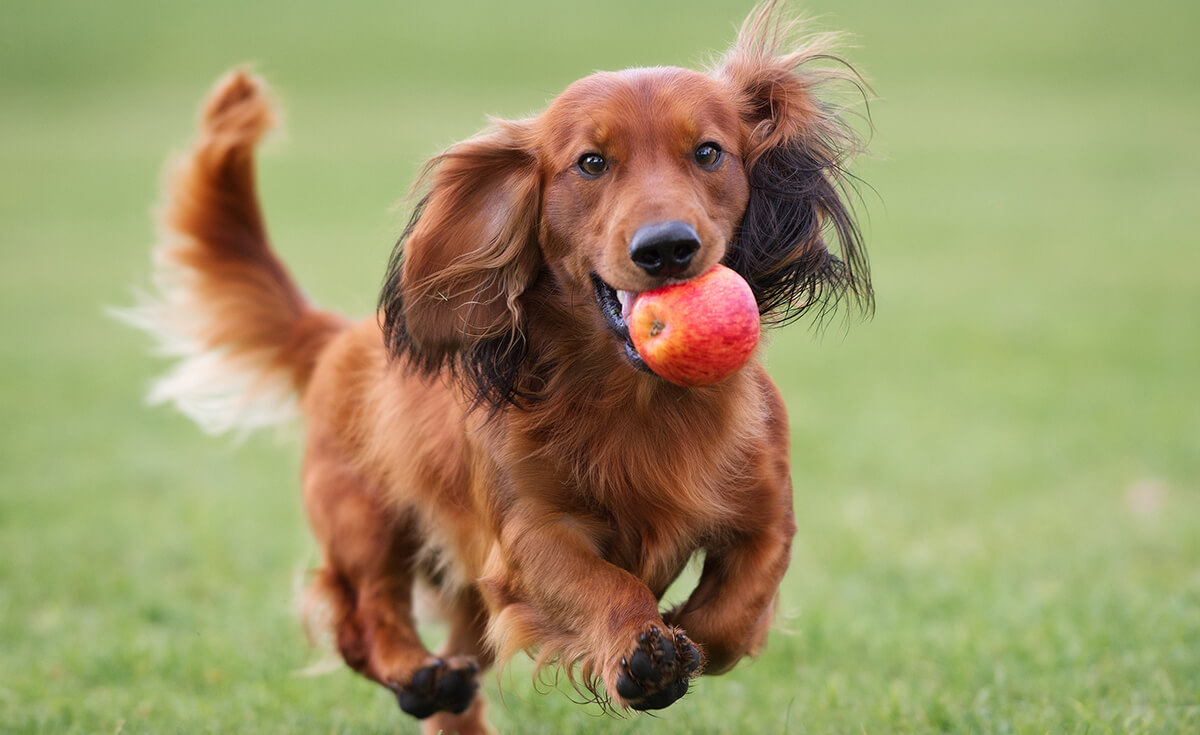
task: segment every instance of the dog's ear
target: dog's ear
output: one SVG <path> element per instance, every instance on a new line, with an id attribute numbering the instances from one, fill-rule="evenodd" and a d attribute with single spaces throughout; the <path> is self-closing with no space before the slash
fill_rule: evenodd
<path id="1" fill-rule="evenodd" d="M 780 18 L 774 2 L 768 2 L 746 20 L 734 47 L 726 54 L 714 75 L 726 82 L 739 104 L 746 135 L 744 161 L 750 184 L 749 203 L 725 262 L 749 281 L 767 325 L 789 322 L 815 305 L 822 314 L 848 295 L 869 313 L 873 302 L 868 263 L 850 203 L 843 165 L 860 149 L 857 136 L 830 102 L 821 100 L 833 82 L 849 82 L 856 91 L 865 88 L 861 79 L 851 68 L 828 52 L 837 39 L 833 33 L 815 36 L 789 49 L 796 25 Z M 835 235 L 840 252 L 831 253 L 826 236 Z"/>
<path id="2" fill-rule="evenodd" d="M 467 371 L 480 380 L 480 398 L 498 388 L 505 394 L 523 351 L 523 317 L 520 298 L 537 274 L 541 261 L 536 239 L 536 223 L 540 205 L 540 177 L 530 123 L 495 120 L 490 131 L 455 145 L 429 162 L 421 179 L 429 185 L 394 253 L 380 300 L 385 337 L 391 353 L 404 356 L 413 367 L 430 372 L 449 366 Z"/>

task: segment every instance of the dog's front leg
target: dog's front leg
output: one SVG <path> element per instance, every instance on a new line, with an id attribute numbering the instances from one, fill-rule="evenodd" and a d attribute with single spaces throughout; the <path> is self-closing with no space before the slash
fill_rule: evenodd
<path id="1" fill-rule="evenodd" d="M 493 613 L 489 636 L 502 657 L 521 649 L 541 648 L 543 655 L 569 666 L 580 663 L 585 680 L 594 687 L 596 675 L 601 677 L 609 702 L 639 710 L 663 709 L 681 697 L 700 668 L 700 653 L 682 631 L 663 622 L 656 597 L 639 578 L 601 558 L 594 531 L 586 521 L 570 514 L 525 504 L 507 514 L 498 543 L 492 548 L 482 585 Z"/>
<path id="2" fill-rule="evenodd" d="M 765 643 L 780 583 L 789 563 L 791 543 L 796 527 L 790 504 L 790 491 L 786 507 L 780 507 L 776 519 L 753 533 L 740 535 L 734 542 L 708 549 L 700 580 L 688 600 L 665 616 L 668 621 L 683 628 L 704 650 L 706 674 L 720 674 L 732 668 L 744 655 L 757 653 Z"/>

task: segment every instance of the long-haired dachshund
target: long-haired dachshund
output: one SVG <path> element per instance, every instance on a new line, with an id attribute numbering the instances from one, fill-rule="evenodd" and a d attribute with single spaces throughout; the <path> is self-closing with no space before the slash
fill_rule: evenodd
<path id="1" fill-rule="evenodd" d="M 247 428 L 278 421 L 297 396 L 308 425 L 302 496 L 321 554 L 312 589 L 326 602 L 337 647 L 348 666 L 395 692 L 402 710 L 425 721 L 426 732 L 486 732 L 479 671 L 522 650 L 535 654 L 539 666 L 556 665 L 608 706 L 641 710 L 661 709 L 681 698 L 697 674 L 720 674 L 763 647 L 794 530 L 785 409 L 779 393 L 756 359 L 719 384 L 685 390 L 648 372 L 631 343 L 618 300 L 726 264 L 751 284 L 765 325 L 779 324 L 847 297 L 870 309 L 871 290 L 864 250 L 843 190 L 843 167 L 856 139 L 835 108 L 817 96 L 832 80 L 857 78 L 847 67 L 826 65 L 829 35 L 790 46 L 790 27 L 770 3 L 749 17 L 733 47 L 708 74 L 679 68 L 643 68 L 591 75 L 572 84 L 535 118 L 504 121 L 434 157 L 425 170 L 421 200 L 389 263 L 378 317 L 354 323 L 310 305 L 270 249 L 254 188 L 253 148 L 274 120 L 264 85 L 243 71 L 222 79 L 204 107 L 198 138 L 169 181 L 155 271 L 159 294 L 132 314 L 182 360 L 156 387 L 153 397 L 176 402 L 209 429 Z M 432 588 L 450 631 L 438 653 L 427 650 L 415 631 L 413 594 L 418 580 Z M 705 558 L 697 586 L 684 603 L 664 612 L 659 599 L 694 554 Z"/>

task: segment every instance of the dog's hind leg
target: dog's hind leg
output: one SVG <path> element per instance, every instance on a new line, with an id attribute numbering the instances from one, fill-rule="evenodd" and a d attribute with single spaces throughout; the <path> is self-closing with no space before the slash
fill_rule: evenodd
<path id="1" fill-rule="evenodd" d="M 441 650 L 442 656 L 470 656 L 475 658 L 482 668 L 487 668 L 493 663 L 493 652 L 486 644 L 485 640 L 488 618 L 486 607 L 476 588 L 472 587 L 457 592 L 450 600 L 443 598 L 443 606 L 446 618 L 449 623 L 449 635 Z"/>
<path id="2" fill-rule="evenodd" d="M 316 582 L 326 591 L 333 610 L 334 633 L 340 651 L 348 666 L 395 692 L 401 709 L 420 720 L 440 712 L 466 714 L 478 698 L 478 662 L 471 656 L 436 657 L 420 641 L 414 620 L 412 591 L 417 557 L 424 543 L 416 519 L 387 505 L 366 478 L 329 448 L 317 431 L 310 435 L 304 486 L 306 510 L 322 553 L 322 569 Z"/>
<path id="3" fill-rule="evenodd" d="M 484 641 L 488 619 L 485 605 L 474 586 L 454 593 L 442 592 L 439 596 L 440 607 L 449 625 L 448 638 L 439 651 L 439 655 L 445 660 L 452 661 L 465 657 L 478 663 L 481 670 L 487 669 L 494 661 L 493 653 Z M 458 733 L 462 735 L 484 735 L 495 732 L 487 725 L 484 715 L 485 698 L 478 694 L 469 708 L 463 713 L 438 712 L 422 723 L 423 732 L 427 735 L 435 735 L 439 733 Z"/>

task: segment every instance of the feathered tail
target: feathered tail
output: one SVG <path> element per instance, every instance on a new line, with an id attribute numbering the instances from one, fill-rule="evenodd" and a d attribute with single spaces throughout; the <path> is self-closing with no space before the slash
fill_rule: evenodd
<path id="1" fill-rule="evenodd" d="M 255 190 L 253 151 L 257 143 L 276 118 L 264 84 L 240 69 L 222 78 L 206 101 L 194 147 L 176 163 L 169 177 L 162 209 L 160 243 L 154 251 L 154 295 L 143 298 L 137 307 L 120 313 L 119 317 L 154 336 L 162 353 L 179 361 L 173 369 L 155 383 L 148 399 L 154 403 L 173 402 L 208 432 L 218 433 L 236 429 L 247 431 L 283 421 L 292 415 L 296 395 L 304 389 L 323 346 L 346 324 L 341 317 L 312 308 L 269 246 Z"/>

